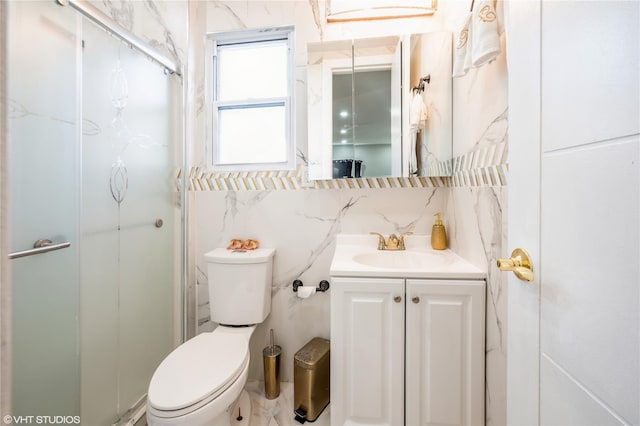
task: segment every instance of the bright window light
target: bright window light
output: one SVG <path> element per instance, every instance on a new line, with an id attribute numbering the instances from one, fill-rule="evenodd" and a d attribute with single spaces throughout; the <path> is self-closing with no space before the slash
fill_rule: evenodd
<path id="1" fill-rule="evenodd" d="M 209 96 L 211 109 L 211 126 L 212 154 L 211 159 L 214 170 L 234 171 L 255 170 L 282 170 L 295 168 L 295 148 L 293 138 L 293 92 L 294 86 L 293 65 L 293 26 L 209 34 L 212 70 L 208 75 L 211 79 Z"/>
<path id="2" fill-rule="evenodd" d="M 281 40 L 277 42 L 269 42 L 223 46 L 219 48 L 219 101 L 225 101 L 243 99 L 253 99 L 282 97 L 287 95 L 287 65 L 287 53 L 288 47 L 286 42 Z"/>
<path id="3" fill-rule="evenodd" d="M 221 109 L 219 113 L 220 133 L 220 140 L 234 142 L 220 145 L 219 160 L 221 164 L 246 164 L 277 163 L 286 161 L 285 136 L 286 130 L 285 107 L 283 103 L 275 105 L 262 105 L 254 107 Z"/>

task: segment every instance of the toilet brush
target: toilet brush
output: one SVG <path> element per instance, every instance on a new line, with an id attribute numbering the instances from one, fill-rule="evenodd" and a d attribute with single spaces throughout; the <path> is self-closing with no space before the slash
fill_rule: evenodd
<path id="1" fill-rule="evenodd" d="M 273 329 L 270 329 L 270 345 L 263 349 L 264 384 L 265 388 L 265 395 L 267 399 L 274 399 L 278 397 L 280 392 L 280 382 L 279 378 L 280 374 L 280 363 L 281 347 L 276 345 L 275 344 Z"/>

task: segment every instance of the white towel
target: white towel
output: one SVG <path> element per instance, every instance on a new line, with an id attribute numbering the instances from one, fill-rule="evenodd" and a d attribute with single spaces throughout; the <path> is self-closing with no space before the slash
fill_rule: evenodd
<path id="1" fill-rule="evenodd" d="M 498 15 L 494 6 L 496 0 L 482 0 L 474 6 L 473 17 L 471 25 L 472 29 L 471 52 L 471 66 L 475 68 L 492 62 L 501 52 Z"/>
<path id="2" fill-rule="evenodd" d="M 410 148 L 409 155 L 410 153 L 409 164 L 409 175 L 417 175 L 418 173 L 417 145 L 421 134 L 419 130 L 411 132 L 411 139 Z"/>
<path id="3" fill-rule="evenodd" d="M 470 12 L 465 19 L 461 29 L 454 41 L 454 52 L 453 77 L 457 77 L 464 76 L 468 70 L 470 65 L 470 52 L 469 45 L 471 41 L 469 32 L 470 28 L 472 14 Z"/>
<path id="4" fill-rule="evenodd" d="M 497 15 L 498 25 L 498 34 L 501 35 L 505 32 L 504 11 L 504 0 L 496 0 L 495 5 L 495 10 Z"/>
<path id="5" fill-rule="evenodd" d="M 410 127 L 413 132 L 415 132 L 422 128 L 426 125 L 427 118 L 427 109 L 422 97 L 422 94 L 416 91 L 413 91 L 412 99 L 410 105 L 409 118 L 410 116 Z"/>

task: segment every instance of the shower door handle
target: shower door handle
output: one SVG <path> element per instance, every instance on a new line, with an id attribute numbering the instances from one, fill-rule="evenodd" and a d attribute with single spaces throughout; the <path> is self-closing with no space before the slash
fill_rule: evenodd
<path id="1" fill-rule="evenodd" d="M 35 242 L 32 249 L 14 252 L 8 255 L 9 259 L 14 259 L 34 255 L 48 252 L 63 249 L 68 247 L 72 244 L 69 242 L 54 244 L 50 239 L 42 239 Z"/>

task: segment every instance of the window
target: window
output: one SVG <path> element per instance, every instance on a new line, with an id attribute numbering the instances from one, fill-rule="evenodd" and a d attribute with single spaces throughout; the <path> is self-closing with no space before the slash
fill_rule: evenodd
<path id="1" fill-rule="evenodd" d="M 212 150 L 212 163 L 215 170 L 274 170 L 295 168 L 295 150 L 293 138 L 293 91 L 294 87 L 293 68 L 293 26 L 210 34 L 211 82 L 209 91 L 211 108 Z"/>

